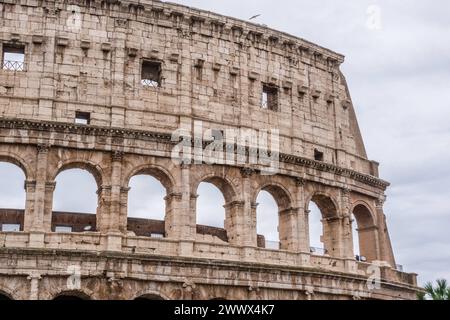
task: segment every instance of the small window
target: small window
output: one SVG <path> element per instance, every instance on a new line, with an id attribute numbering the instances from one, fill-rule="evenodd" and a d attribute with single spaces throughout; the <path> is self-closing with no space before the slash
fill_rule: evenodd
<path id="1" fill-rule="evenodd" d="M 2 232 L 20 232 L 20 228 L 21 228 L 20 224 L 2 224 L 1 229 Z"/>
<path id="2" fill-rule="evenodd" d="M 278 111 L 278 89 L 275 87 L 267 85 L 263 85 L 262 99 L 261 104 L 261 108 L 273 111 Z"/>
<path id="3" fill-rule="evenodd" d="M 324 153 L 316 149 L 314 151 L 314 157 L 316 161 L 324 161 Z"/>
<path id="4" fill-rule="evenodd" d="M 77 111 L 75 117 L 75 122 L 76 124 L 85 125 L 89 125 L 90 123 L 90 113 L 86 112 L 81 112 Z"/>
<path id="5" fill-rule="evenodd" d="M 58 233 L 72 233 L 72 227 L 64 226 L 56 226 L 55 228 L 55 232 Z"/>
<path id="6" fill-rule="evenodd" d="M 2 55 L 2 69 L 10 71 L 24 71 L 25 67 L 25 47 L 21 46 L 4 45 Z"/>
<path id="7" fill-rule="evenodd" d="M 161 83 L 161 63 L 159 62 L 145 60 L 142 62 L 141 79 L 141 83 L 143 86 L 150 87 L 160 87 Z"/>

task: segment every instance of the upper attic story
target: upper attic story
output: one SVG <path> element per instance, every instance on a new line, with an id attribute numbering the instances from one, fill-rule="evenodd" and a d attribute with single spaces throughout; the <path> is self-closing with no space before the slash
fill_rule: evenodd
<path id="1" fill-rule="evenodd" d="M 96 77 L 102 77 L 107 81 L 123 81 L 131 93 L 142 87 L 158 87 L 170 93 L 181 94 L 180 82 L 186 81 L 206 85 L 216 83 L 216 88 L 204 91 L 207 96 L 213 96 L 226 95 L 232 103 L 243 94 L 241 87 L 245 86 L 249 97 L 239 103 L 244 106 L 253 104 L 272 111 L 282 111 L 282 92 L 287 91 L 300 98 L 305 96 L 328 103 L 337 98 L 345 109 L 351 103 L 342 84 L 339 66 L 343 61 L 343 56 L 300 39 L 257 25 L 177 5 L 151 1 L 142 2 L 143 6 L 124 1 L 86 1 L 84 6 L 65 5 L 60 1 L 44 1 L 44 5 L 34 7 L 1 3 L 3 16 L 2 37 L 2 69 L 11 71 L 57 73 L 63 77 L 57 80 L 71 82 L 85 76 L 97 81 Z M 173 64 L 184 64 L 182 70 Z M 47 68 L 56 63 L 57 68 Z M 218 89 L 217 82 L 224 81 Z M 124 68 L 124 74 L 116 70 Z M 226 73 L 219 78 L 219 72 Z"/>
<path id="2" fill-rule="evenodd" d="M 42 6 L 34 5 L 33 1 L 21 6 L 3 1 L 2 6 L 3 23 L 1 36 L 2 56 L 2 71 L 14 71 L 13 85 L 17 88 L 6 87 L 7 91 L 20 92 L 22 97 L 32 99 L 38 95 L 47 98 L 95 102 L 99 105 L 107 105 L 109 96 L 121 101 L 126 97 L 129 104 L 126 108 L 145 109 L 152 106 L 149 111 L 179 113 L 185 112 L 186 104 L 174 106 L 176 101 L 188 102 L 197 114 L 208 116 L 221 116 L 216 122 L 224 122 L 224 106 L 232 106 L 233 112 L 227 119 L 232 122 L 240 118 L 258 126 L 268 124 L 281 126 L 281 134 L 297 136 L 307 140 L 319 135 L 317 143 L 333 148 L 339 148 L 366 157 L 347 87 L 338 66 L 344 61 L 343 56 L 309 42 L 266 27 L 203 11 L 156 1 L 142 1 L 137 6 L 135 1 L 80 1 L 78 6 L 68 5 L 60 1 L 43 1 Z M 33 87 L 19 88 L 29 75 L 33 75 Z M 187 100 L 160 99 L 161 94 L 165 96 L 190 96 Z M 77 30 L 72 24 L 74 16 L 82 22 Z M 81 112 L 86 119 L 90 110 L 76 110 L 75 115 Z M 342 141 L 339 146 L 334 143 L 339 136 Z M 264 119 L 258 124 L 252 116 Z"/>

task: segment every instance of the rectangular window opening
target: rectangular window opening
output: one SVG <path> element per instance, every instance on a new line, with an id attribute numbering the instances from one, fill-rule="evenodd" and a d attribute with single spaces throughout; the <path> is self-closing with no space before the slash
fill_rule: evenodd
<path id="1" fill-rule="evenodd" d="M 10 71 L 25 71 L 25 46 L 7 45 L 3 45 L 2 56 L 2 69 Z"/>
<path id="2" fill-rule="evenodd" d="M 316 161 L 324 161 L 324 153 L 316 149 L 314 151 L 314 157 Z"/>
<path id="3" fill-rule="evenodd" d="M 81 112 L 77 111 L 75 117 L 75 122 L 76 124 L 85 125 L 89 125 L 90 123 L 90 113 L 86 112 Z"/>
<path id="4" fill-rule="evenodd" d="M 20 232 L 21 225 L 19 224 L 2 224 L 1 227 L 1 231 L 4 232 Z"/>
<path id="5" fill-rule="evenodd" d="M 278 111 L 278 90 L 276 87 L 267 85 L 263 85 L 261 108 L 264 109 L 274 111 Z"/>
<path id="6" fill-rule="evenodd" d="M 146 87 L 154 87 L 156 88 L 161 86 L 161 63 L 159 62 L 153 61 L 143 60 L 142 64 L 141 77 L 141 84 Z"/>

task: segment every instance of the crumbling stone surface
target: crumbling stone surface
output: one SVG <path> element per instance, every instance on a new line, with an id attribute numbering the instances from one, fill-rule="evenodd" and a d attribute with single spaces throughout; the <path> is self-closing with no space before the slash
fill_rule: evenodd
<path id="1" fill-rule="evenodd" d="M 389 184 L 378 177 L 378 163 L 368 160 L 345 78 L 339 69 L 344 60 L 343 56 L 302 39 L 258 25 L 174 4 L 148 0 L 87 1 L 35 0 L 11 1 L 1 0 L 0 5 L 1 22 L 0 49 L 23 53 L 23 62 L 11 63 L 3 58 L 0 73 L 0 160 L 18 165 L 25 174 L 26 201 L 24 214 L 2 210 L 1 223 L 19 222 L 20 232 L 0 232 L 0 293 L 15 299 L 51 299 L 63 294 L 94 299 L 133 299 L 139 297 L 159 297 L 165 299 L 412 299 L 417 291 L 416 275 L 397 272 L 383 209 L 384 193 Z M 280 161 L 278 175 L 261 175 L 259 166 L 179 165 L 170 158 L 174 145 L 170 135 L 179 128 L 192 132 L 196 122 L 201 120 L 205 129 L 277 129 L 280 133 Z M 55 179 L 60 172 L 75 168 L 86 169 L 95 177 L 98 187 L 98 207 L 95 216 L 58 215 L 60 225 L 72 225 L 74 233 L 53 232 L 57 221 L 52 208 Z M 158 179 L 167 190 L 165 222 L 128 220 L 127 201 L 130 179 L 137 174 L 149 174 Z M 211 182 L 222 191 L 226 202 L 225 230 L 196 226 L 197 188 L 201 182 Z M 268 250 L 256 231 L 256 199 L 262 189 L 273 195 L 279 207 L 280 250 Z M 308 205 L 313 200 L 322 211 L 326 256 L 311 254 L 309 243 Z M 361 252 L 367 259 L 366 263 L 355 261 L 353 250 L 352 223 L 358 223 Z M 375 266 L 382 280 L 380 287 L 374 289 L 367 285 Z M 68 277 L 81 277 L 75 288 L 68 286 Z M 165 238 L 145 237 L 149 232 L 164 233 Z"/>

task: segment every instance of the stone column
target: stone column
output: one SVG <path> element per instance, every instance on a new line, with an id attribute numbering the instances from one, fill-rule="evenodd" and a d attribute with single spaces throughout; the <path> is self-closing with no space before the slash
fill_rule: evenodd
<path id="1" fill-rule="evenodd" d="M 46 182 L 45 189 L 44 210 L 44 230 L 48 231 L 52 231 L 52 226 L 53 204 L 53 196 L 56 186 L 56 182 L 54 181 L 48 181 L 50 182 Z"/>
<path id="2" fill-rule="evenodd" d="M 32 273 L 34 274 L 30 274 L 27 278 L 30 282 L 30 291 L 29 300 L 39 300 L 39 281 L 42 279 L 40 275 L 36 273 Z"/>
<path id="3" fill-rule="evenodd" d="M 24 186 L 26 194 L 26 199 L 24 217 L 24 224 L 23 229 L 25 232 L 29 232 L 32 227 L 34 223 L 34 207 L 35 203 L 34 201 L 35 197 L 36 185 L 36 181 L 34 180 L 26 180 L 24 184 Z"/>
<path id="4" fill-rule="evenodd" d="M 297 181 L 297 189 L 296 198 L 297 214 L 296 218 L 297 226 L 296 234 L 297 242 L 297 251 L 306 253 L 310 253 L 310 246 L 309 223 L 309 211 L 306 203 L 305 202 L 305 185 L 306 181 L 302 178 L 298 178 Z"/>
<path id="5" fill-rule="evenodd" d="M 192 241 L 195 240 L 196 230 L 196 218 L 195 214 L 196 204 L 196 195 L 191 194 L 190 181 L 190 174 L 191 166 L 186 164 L 181 164 L 181 180 L 179 188 L 174 186 L 174 190 L 166 196 L 166 231 L 167 237 L 172 239 Z"/>
<path id="6" fill-rule="evenodd" d="M 255 173 L 253 169 L 246 168 L 241 169 L 242 183 L 242 201 L 235 201 L 232 217 L 232 224 L 234 224 L 234 228 L 233 232 L 235 240 L 233 244 L 241 246 L 257 247 L 257 205 L 253 203 L 253 199 L 251 199 L 252 192 L 251 187 L 251 179 Z"/>
<path id="7" fill-rule="evenodd" d="M 109 200 L 103 209 L 101 214 L 107 215 L 107 231 L 114 233 L 126 233 L 127 229 L 127 213 L 123 217 L 122 202 L 122 193 L 123 189 L 121 185 L 123 152 L 118 151 L 114 151 L 111 156 L 111 187 L 110 191 Z"/>
<path id="8" fill-rule="evenodd" d="M 341 225 L 342 234 L 342 242 L 341 247 L 342 249 L 341 254 L 343 258 L 354 259 L 355 255 L 353 248 L 353 237 L 352 220 L 351 216 L 352 216 L 351 208 L 350 191 L 349 189 L 342 189 L 341 192 L 342 221 L 342 227 Z"/>
<path id="9" fill-rule="evenodd" d="M 299 239 L 298 224 L 300 208 L 288 208 L 279 212 L 279 223 L 280 245 L 280 249 L 285 250 L 296 252 L 300 251 Z"/>
<path id="10" fill-rule="evenodd" d="M 228 239 L 230 244 L 238 246 L 254 246 L 253 244 L 252 233 L 256 237 L 256 230 L 252 232 L 252 216 L 245 217 L 242 213 L 245 207 L 245 201 L 234 201 L 230 203 L 227 203 L 224 207 L 226 211 L 225 229 L 227 230 Z"/>

